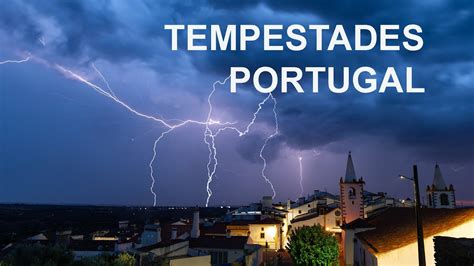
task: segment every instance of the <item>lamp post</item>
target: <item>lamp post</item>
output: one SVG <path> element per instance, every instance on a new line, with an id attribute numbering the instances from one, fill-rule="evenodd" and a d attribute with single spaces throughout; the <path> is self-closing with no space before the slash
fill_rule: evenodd
<path id="1" fill-rule="evenodd" d="M 418 176 L 417 165 L 413 165 L 413 178 L 408 177 L 401 175 L 400 176 L 401 180 L 402 179 L 410 180 L 414 185 L 415 203 L 415 209 L 417 229 L 418 254 L 419 265 L 422 266 L 426 266 L 425 254 L 424 247 L 424 242 L 422 222 L 421 209 L 420 198 L 419 187 Z"/>

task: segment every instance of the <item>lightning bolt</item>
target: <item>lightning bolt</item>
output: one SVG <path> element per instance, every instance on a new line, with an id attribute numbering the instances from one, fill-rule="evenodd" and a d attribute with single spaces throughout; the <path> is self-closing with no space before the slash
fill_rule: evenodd
<path id="1" fill-rule="evenodd" d="M 153 155 L 149 163 L 151 185 L 149 189 L 153 196 L 153 206 L 156 206 L 156 201 L 157 195 L 154 191 L 156 180 L 153 165 L 157 157 L 157 146 L 163 138 L 174 130 L 188 124 L 196 124 L 205 126 L 204 141 L 207 144 L 209 152 L 209 158 L 207 166 L 208 178 L 206 185 L 207 196 L 205 206 L 209 206 L 209 201 L 212 195 L 211 184 L 216 172 L 218 163 L 217 150 L 215 143 L 215 139 L 220 132 L 229 129 L 236 131 L 239 136 L 244 136 L 249 132 L 252 125 L 254 124 L 258 114 L 267 100 L 271 98 L 274 102 L 274 109 L 275 119 L 277 119 L 276 108 L 276 100 L 271 93 L 258 105 L 257 111 L 254 112 L 253 117 L 249 124 L 245 128 L 245 130 L 239 130 L 237 127 L 231 126 L 235 123 L 229 122 L 222 122 L 211 119 L 213 109 L 211 99 L 216 89 L 217 84 L 224 85 L 231 76 L 227 77 L 224 81 L 218 81 L 214 82 L 212 90 L 208 97 L 208 101 L 209 109 L 208 116 L 206 121 L 188 120 L 176 120 L 180 123 L 175 124 L 171 124 L 160 117 L 148 115 L 136 110 L 124 102 L 115 95 L 109 84 L 101 72 L 93 65 L 94 70 L 97 72 L 106 85 L 109 91 L 107 91 L 78 74 L 60 65 L 56 65 L 57 69 L 71 77 L 89 86 L 102 95 L 111 99 L 131 112 L 138 116 L 158 122 L 167 128 L 154 142 L 153 149 Z M 277 128 L 275 133 L 269 136 L 265 141 L 265 143 L 260 152 L 260 156 L 264 162 L 264 167 L 262 170 L 262 176 L 270 185 L 273 192 L 273 198 L 276 194 L 273 185 L 269 179 L 265 175 L 266 161 L 262 154 L 267 142 L 278 133 Z M 222 125 L 214 134 L 211 128 L 212 125 Z"/>
<path id="2" fill-rule="evenodd" d="M 171 128 L 167 130 L 162 132 L 160 136 L 154 141 L 153 148 L 153 155 L 149 163 L 150 175 L 152 182 L 149 189 L 153 196 L 153 206 L 156 206 L 157 196 L 158 195 L 154 192 L 154 188 L 156 181 L 154 174 L 154 171 L 153 164 L 157 156 L 157 153 L 156 148 L 158 143 L 169 133 L 173 131 L 173 128 Z"/>
<path id="3" fill-rule="evenodd" d="M 211 99 L 215 92 L 217 85 L 225 85 L 225 84 L 231 76 L 229 76 L 222 81 L 217 81 L 213 83 L 212 89 L 208 97 L 208 103 L 209 109 L 206 126 L 204 134 L 204 141 L 208 146 L 209 153 L 207 166 L 208 178 L 206 185 L 207 197 L 205 206 L 209 206 L 209 201 L 212 195 L 212 191 L 210 186 L 215 176 L 218 164 L 217 149 L 215 143 L 215 138 L 224 131 L 229 130 L 236 132 L 240 138 L 249 133 L 251 128 L 255 123 L 257 118 L 265 103 L 270 99 L 272 99 L 274 103 L 273 110 L 276 125 L 275 132 L 266 138 L 263 146 L 260 151 L 260 158 L 262 158 L 264 165 L 262 169 L 262 176 L 264 179 L 270 186 L 272 190 L 274 199 L 276 193 L 273 184 L 265 175 L 265 170 L 267 165 L 263 152 L 266 146 L 267 142 L 277 134 L 278 134 L 278 117 L 276 111 L 276 107 L 277 101 L 270 92 L 267 97 L 260 102 L 250 121 L 242 130 L 234 126 L 226 126 L 218 128 L 215 132 L 208 126 L 215 120 L 212 120 L 212 116 L 213 108 Z"/>
<path id="4" fill-rule="evenodd" d="M 102 95 L 111 99 L 135 115 L 161 123 L 167 129 L 154 141 L 153 148 L 153 155 L 148 165 L 150 170 L 150 174 L 151 184 L 149 189 L 153 196 L 153 206 L 156 206 L 157 196 L 154 190 L 156 179 L 153 165 L 157 157 L 157 146 L 163 138 L 174 130 L 189 124 L 206 125 L 206 136 L 211 136 L 211 141 L 209 142 L 207 137 L 204 138 L 206 143 L 210 148 L 210 158 L 214 158 L 214 167 L 211 167 L 211 163 L 208 164 L 208 176 L 212 176 L 208 180 L 207 187 L 208 197 L 206 201 L 206 207 L 208 206 L 208 202 L 212 192 L 209 187 L 210 182 L 212 182 L 212 178 L 215 174 L 217 166 L 217 150 L 214 143 L 214 136 L 207 133 L 212 132 L 210 126 L 213 125 L 224 125 L 224 126 L 233 124 L 234 123 L 226 122 L 222 123 L 211 119 L 212 105 L 210 105 L 210 110 L 207 121 L 189 120 L 178 120 L 174 119 L 174 121 L 180 121 L 176 124 L 172 124 L 159 117 L 148 115 L 136 110 L 118 98 L 114 93 L 109 84 L 101 72 L 93 65 L 94 70 L 96 71 L 108 88 L 108 91 L 93 83 L 76 73 L 60 65 L 56 65 L 57 69 L 71 77 L 89 86 Z M 209 101 L 215 90 L 215 86 L 209 97 Z M 227 81 L 228 77 L 224 82 L 223 84 Z"/>
<path id="5" fill-rule="evenodd" d="M 299 163 L 299 181 L 300 189 L 300 193 L 299 197 L 302 197 L 304 192 L 303 183 L 303 168 L 302 163 L 303 157 L 299 156 L 301 157 L 298 157 Z"/>
<path id="6" fill-rule="evenodd" d="M 155 173 L 153 165 L 157 157 L 157 147 L 160 141 L 168 134 L 174 130 L 189 124 L 205 125 L 205 130 L 203 139 L 208 147 L 209 153 L 207 167 L 208 179 L 206 185 L 206 190 L 208 195 L 206 199 L 206 208 L 213 193 L 210 186 L 214 177 L 215 177 L 218 164 L 217 149 L 215 143 L 215 138 L 222 132 L 226 130 L 231 130 L 236 132 L 239 137 L 247 135 L 254 124 L 264 104 L 271 99 L 273 102 L 273 110 L 275 121 L 275 131 L 265 139 L 263 146 L 261 147 L 259 155 L 263 162 L 263 167 L 261 173 L 263 178 L 270 186 L 272 190 L 274 199 L 276 193 L 272 183 L 265 174 L 267 163 L 263 154 L 267 144 L 270 140 L 278 134 L 278 117 L 276 112 L 277 102 L 273 95 L 270 92 L 267 97 L 259 103 L 257 109 L 253 114 L 252 118 L 248 124 L 241 130 L 234 126 L 235 122 L 221 122 L 212 119 L 213 108 L 211 99 L 216 90 L 218 84 L 223 85 L 227 82 L 230 76 L 222 81 L 217 81 L 213 83 L 213 87 L 207 99 L 208 101 L 209 111 L 206 121 L 190 120 L 192 119 L 184 120 L 174 119 L 166 120 L 159 116 L 153 116 L 137 110 L 116 96 L 109 83 L 99 69 L 92 63 L 92 67 L 107 88 L 107 90 L 94 83 L 82 75 L 59 64 L 51 64 L 47 61 L 37 57 L 37 61 L 58 71 L 66 77 L 77 81 L 84 84 L 103 96 L 108 98 L 124 108 L 124 109 L 137 116 L 160 124 L 166 128 L 153 143 L 153 155 L 148 165 L 150 172 L 151 185 L 149 189 L 153 196 L 153 206 L 156 206 L 157 196 L 154 190 L 156 182 Z M 0 61 L 0 65 L 11 63 L 23 63 L 28 61 L 32 58 L 29 56 L 20 60 L 10 60 Z M 211 126 L 214 125 L 221 126 L 214 132 Z M 176 121 L 176 123 L 171 123 L 171 121 Z"/>
<path id="7" fill-rule="evenodd" d="M 0 61 L 0 65 L 11 63 L 15 63 L 19 64 L 20 63 L 24 63 L 30 60 L 31 57 L 29 56 L 25 58 L 20 60 L 10 60 Z"/>
<path id="8" fill-rule="evenodd" d="M 208 157 L 207 170 L 208 178 L 206 184 L 206 188 L 207 196 L 205 206 L 208 207 L 210 199 L 212 195 L 212 191 L 210 187 L 211 182 L 212 182 L 216 172 L 218 163 L 217 156 L 217 150 L 215 144 L 215 139 L 216 135 L 214 135 L 208 123 L 205 128 L 203 141 L 207 144 L 209 153 Z M 212 104 L 211 99 L 216 90 L 217 84 L 224 85 L 230 77 L 229 75 L 223 82 L 217 81 L 213 83 L 212 89 L 207 99 L 209 110 L 207 118 L 207 122 L 212 121 L 212 114 L 213 108 Z"/>
<path id="9" fill-rule="evenodd" d="M 272 183 L 268 178 L 265 173 L 267 165 L 267 163 L 266 159 L 263 154 L 266 147 L 266 146 L 270 140 L 279 134 L 279 130 L 278 117 L 276 110 L 277 104 L 276 98 L 270 93 L 269 96 L 273 101 L 273 108 L 272 110 L 274 115 L 274 119 L 275 125 L 274 132 L 266 138 L 260 150 L 259 156 L 263 162 L 263 166 L 261 170 L 261 175 L 265 181 L 266 182 L 270 185 L 272 192 L 272 199 L 274 199 L 276 195 L 276 192 Z"/>

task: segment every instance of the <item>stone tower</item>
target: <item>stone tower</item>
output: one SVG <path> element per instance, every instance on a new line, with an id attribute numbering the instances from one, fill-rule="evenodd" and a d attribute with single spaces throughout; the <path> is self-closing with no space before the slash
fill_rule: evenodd
<path id="1" fill-rule="evenodd" d="M 448 187 L 445 182 L 438 164 L 435 164 L 435 170 L 432 185 L 427 187 L 427 197 L 428 207 L 433 208 L 448 208 L 452 209 L 456 207 L 455 192 L 454 188 L 452 184 Z"/>
<path id="2" fill-rule="evenodd" d="M 363 191 L 363 187 L 365 183 L 362 178 L 357 179 L 352 159 L 351 152 L 349 152 L 346 169 L 346 173 L 344 179 L 341 176 L 340 181 L 340 199 L 342 214 L 343 223 L 349 223 L 354 220 L 358 218 L 364 218 L 364 208 Z"/>

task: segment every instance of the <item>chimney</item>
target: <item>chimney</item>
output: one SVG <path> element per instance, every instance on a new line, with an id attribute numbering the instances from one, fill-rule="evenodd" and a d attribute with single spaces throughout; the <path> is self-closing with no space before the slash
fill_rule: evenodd
<path id="1" fill-rule="evenodd" d="M 191 232 L 191 238 L 199 238 L 200 234 L 199 224 L 200 220 L 199 215 L 199 210 L 200 209 L 196 208 L 193 215 L 193 220 Z"/>
<path id="2" fill-rule="evenodd" d="M 177 228 L 175 227 L 173 227 L 171 231 L 171 239 L 173 240 L 177 238 Z"/>
<path id="3" fill-rule="evenodd" d="M 263 196 L 261 201 L 262 207 L 262 209 L 271 209 L 272 207 L 272 196 Z"/>
<path id="4" fill-rule="evenodd" d="M 162 242 L 161 241 L 161 227 L 158 227 L 156 231 L 156 243 Z"/>
<path id="5" fill-rule="evenodd" d="M 287 201 L 287 208 L 285 209 L 290 210 L 291 208 L 291 201 L 289 198 Z"/>

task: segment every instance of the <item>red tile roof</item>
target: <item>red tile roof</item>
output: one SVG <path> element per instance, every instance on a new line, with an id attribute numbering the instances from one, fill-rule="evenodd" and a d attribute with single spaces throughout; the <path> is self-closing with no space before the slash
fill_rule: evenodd
<path id="1" fill-rule="evenodd" d="M 192 238 L 189 239 L 191 248 L 214 249 L 236 249 L 243 250 L 247 242 L 248 237 L 238 236 L 227 237 L 217 236 L 203 236 L 194 239 Z"/>
<path id="2" fill-rule="evenodd" d="M 200 231 L 201 235 L 218 235 L 225 236 L 227 231 L 227 223 L 221 222 L 217 222 L 211 226 L 202 226 L 200 227 Z"/>
<path id="3" fill-rule="evenodd" d="M 281 224 L 284 222 L 282 221 L 277 219 L 271 218 L 265 218 L 267 219 L 259 220 L 236 220 L 231 222 L 230 225 L 241 225 L 258 224 L 256 225 L 265 224 Z"/>
<path id="4" fill-rule="evenodd" d="M 388 209 L 374 216 L 364 219 L 366 223 L 375 227 L 375 229 L 357 233 L 356 236 L 374 253 L 384 253 L 407 245 L 417 241 L 415 214 L 414 208 L 388 208 Z M 444 209 L 438 209 L 422 208 L 423 229 L 425 238 L 436 235 L 474 219 L 474 208 Z"/>
<path id="5" fill-rule="evenodd" d="M 136 250 L 144 252 L 148 252 L 155 249 L 162 248 L 174 245 L 179 243 L 189 241 L 186 239 L 169 239 L 171 240 L 161 241 L 161 242 L 139 248 Z"/>

